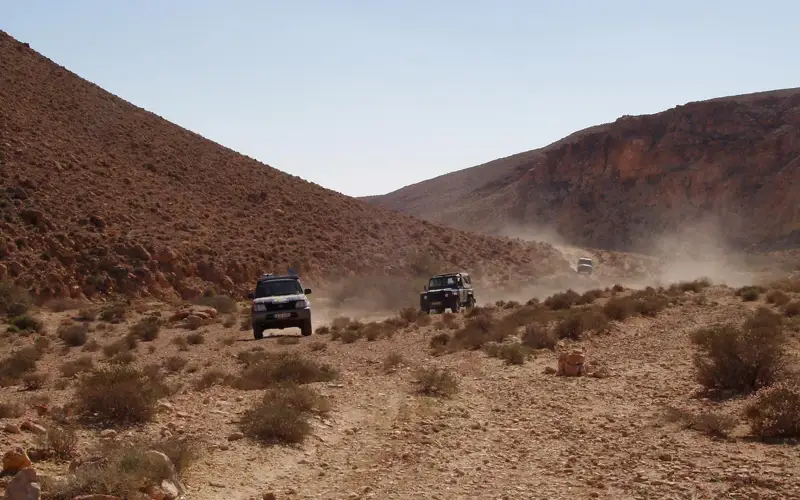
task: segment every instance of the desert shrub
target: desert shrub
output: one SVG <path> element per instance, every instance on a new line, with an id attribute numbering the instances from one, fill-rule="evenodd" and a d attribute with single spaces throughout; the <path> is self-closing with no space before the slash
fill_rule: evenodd
<path id="1" fill-rule="evenodd" d="M 769 387 L 763 388 L 754 394 L 746 406 L 745 415 L 750 424 L 753 434 L 762 438 L 795 438 L 800 437 L 800 381 L 791 378 L 786 380 L 782 380 Z"/>
<path id="2" fill-rule="evenodd" d="M 735 295 L 740 297 L 744 301 L 756 301 L 760 298 L 761 294 L 765 292 L 764 287 L 751 285 L 742 287 L 736 290 Z"/>
<path id="3" fill-rule="evenodd" d="M 46 383 L 49 378 L 49 374 L 40 372 L 29 372 L 22 375 L 20 379 L 22 383 L 24 390 L 29 391 L 33 391 L 41 389 Z"/>
<path id="4" fill-rule="evenodd" d="M 487 314 L 480 314 L 470 319 L 464 327 L 455 332 L 452 341 L 455 347 L 471 350 L 477 350 L 483 347 L 487 343 L 492 341 L 497 342 L 502 342 L 510 332 L 504 329 L 499 328 L 495 328 L 495 323 L 493 317 Z"/>
<path id="5" fill-rule="evenodd" d="M 659 295 L 650 295 L 635 299 L 633 306 L 635 312 L 643 316 L 655 317 L 660 312 L 667 307 L 669 302 L 667 297 Z"/>
<path id="6" fill-rule="evenodd" d="M 9 320 L 9 324 L 14 327 L 16 331 L 25 333 L 36 332 L 42 332 L 44 328 L 42 321 L 34 317 L 27 314 L 13 317 Z"/>
<path id="7" fill-rule="evenodd" d="M 728 436 L 738 423 L 738 419 L 734 416 L 729 414 L 707 410 L 696 412 L 671 407 L 667 409 L 666 418 L 670 421 L 679 423 L 683 428 L 697 431 L 709 436 L 722 438 Z"/>
<path id="8" fill-rule="evenodd" d="M 501 344 L 493 343 L 489 343 L 484 346 L 484 351 L 490 356 L 503 360 L 506 364 L 513 365 L 523 365 L 528 358 L 532 353 L 530 348 L 522 344 L 516 343 L 507 343 Z"/>
<path id="9" fill-rule="evenodd" d="M 78 468 L 64 481 L 53 482 L 53 488 L 42 487 L 48 491 L 48 497 L 57 500 L 64 500 L 83 495 L 107 495 L 123 498 L 135 498 L 140 495 L 143 484 L 159 484 L 162 480 L 171 478 L 170 466 L 158 455 L 153 453 L 151 444 L 127 443 L 107 444 L 96 452 L 104 459 L 88 463 Z"/>
<path id="10" fill-rule="evenodd" d="M 692 281 L 686 281 L 680 282 L 671 286 L 670 288 L 677 290 L 681 292 L 685 292 L 689 291 L 697 293 L 701 292 L 704 289 L 711 286 L 711 281 L 707 278 L 702 278 Z"/>
<path id="11" fill-rule="evenodd" d="M 624 286 L 620 285 L 621 284 L 616 284 L 612 286 L 612 291 L 618 293 L 622 292 L 625 290 Z"/>
<path id="12" fill-rule="evenodd" d="M 0 382 L 7 381 L 9 382 L 18 380 L 26 373 L 35 371 L 37 366 L 36 364 L 42 354 L 35 347 L 25 347 L 14 352 L 0 361 Z"/>
<path id="13" fill-rule="evenodd" d="M 786 305 L 790 301 L 790 297 L 784 292 L 780 290 L 772 290 L 766 294 L 766 302 L 780 307 Z"/>
<path id="14" fill-rule="evenodd" d="M 89 340 L 83 347 L 82 350 L 88 352 L 96 352 L 101 349 L 101 347 L 100 343 L 96 340 L 92 339 L 93 340 Z"/>
<path id="15" fill-rule="evenodd" d="M 355 342 L 362 337 L 362 330 L 359 328 L 351 328 L 349 327 L 340 332 L 339 337 L 343 343 L 349 344 Z"/>
<path id="16" fill-rule="evenodd" d="M 25 290 L 8 281 L 0 281 L 0 315 L 13 317 L 23 315 L 33 306 L 33 300 L 29 293 Z"/>
<path id="17" fill-rule="evenodd" d="M 88 339 L 88 326 L 84 323 L 80 323 L 78 324 L 66 324 L 60 325 L 57 331 L 57 334 L 60 340 L 66 345 L 70 347 L 76 347 L 84 345 Z"/>
<path id="18" fill-rule="evenodd" d="M 18 418 L 24 415 L 24 409 L 21 405 L 14 403 L 0 402 L 0 419 L 7 419 Z"/>
<path id="19" fill-rule="evenodd" d="M 416 308 L 411 307 L 407 307 L 398 311 L 398 317 L 402 320 L 407 324 L 414 323 L 421 314 Z"/>
<path id="20" fill-rule="evenodd" d="M 161 323 L 158 317 L 152 316 L 146 316 L 139 321 L 130 328 L 130 334 L 142 341 L 152 341 L 157 338 L 161 327 Z"/>
<path id="21" fill-rule="evenodd" d="M 316 328 L 315 333 L 321 335 L 329 334 L 331 330 L 330 326 L 324 325 Z"/>
<path id="22" fill-rule="evenodd" d="M 741 327 L 731 324 L 724 324 L 698 330 L 692 334 L 691 339 L 696 347 L 694 362 L 698 382 L 708 389 L 727 390 L 739 393 L 747 393 L 770 385 L 776 381 L 784 365 L 786 338 L 783 331 L 780 317 L 765 308 L 759 308 Z"/>
<path id="23" fill-rule="evenodd" d="M 308 344 L 308 347 L 310 351 L 323 351 L 327 350 L 328 346 L 325 342 L 321 341 L 313 341 Z"/>
<path id="24" fill-rule="evenodd" d="M 533 349 L 554 349 L 558 341 L 556 333 L 545 324 L 537 323 L 532 323 L 526 326 L 521 340 L 522 344 Z"/>
<path id="25" fill-rule="evenodd" d="M 34 340 L 33 347 L 41 354 L 45 353 L 49 348 L 51 344 L 49 337 L 43 336 L 39 336 Z"/>
<path id="26" fill-rule="evenodd" d="M 593 303 L 599 298 L 603 297 L 603 291 L 598 289 L 593 289 L 585 292 L 576 300 L 576 305 L 588 305 Z"/>
<path id="27" fill-rule="evenodd" d="M 209 295 L 204 295 L 192 301 L 197 305 L 214 308 L 220 313 L 223 314 L 235 313 L 237 310 L 237 304 L 236 300 L 229 296 L 225 295 L 216 295 L 213 294 Z"/>
<path id="28" fill-rule="evenodd" d="M 545 299 L 544 305 L 552 310 L 557 310 L 568 309 L 577 303 L 581 297 L 578 293 L 571 289 L 566 290 L 568 291 L 557 293 Z"/>
<path id="29" fill-rule="evenodd" d="M 210 369 L 202 374 L 199 379 L 195 383 L 196 390 L 204 390 L 219 384 L 228 379 L 228 374 L 218 369 Z"/>
<path id="30" fill-rule="evenodd" d="M 793 301 L 786 304 L 783 309 L 783 313 L 787 316 L 790 317 L 800 316 L 800 301 Z"/>
<path id="31" fill-rule="evenodd" d="M 245 367 L 235 383 L 238 388 L 252 390 L 260 390 L 278 384 L 293 383 L 298 385 L 324 381 L 330 381 L 336 378 L 338 374 L 330 365 L 304 358 L 294 352 L 285 353 L 264 354 L 261 360 Z"/>
<path id="32" fill-rule="evenodd" d="M 186 358 L 179 356 L 169 356 L 164 362 L 164 367 L 167 371 L 171 373 L 175 373 L 179 372 L 184 369 L 188 362 Z"/>
<path id="33" fill-rule="evenodd" d="M 395 370 L 399 366 L 405 363 L 404 357 L 400 353 L 394 352 L 387 355 L 384 359 L 382 365 L 384 372 L 391 372 Z"/>
<path id="34" fill-rule="evenodd" d="M 414 382 L 416 386 L 416 392 L 423 395 L 447 398 L 451 397 L 459 391 L 459 383 L 457 378 L 454 373 L 447 368 L 431 367 L 423 368 L 417 371 Z"/>
<path id="35" fill-rule="evenodd" d="M 580 340 L 585 332 L 590 331 L 598 332 L 604 330 L 607 326 L 608 320 L 602 313 L 592 310 L 585 310 L 566 316 L 557 323 L 555 330 L 556 335 L 560 338 L 567 338 L 575 340 Z"/>
<path id="36" fill-rule="evenodd" d="M 98 314 L 97 310 L 91 309 L 80 309 L 78 314 L 73 318 L 78 321 L 89 322 L 93 321 L 97 318 Z"/>
<path id="37" fill-rule="evenodd" d="M 115 301 L 106 304 L 102 307 L 99 313 L 99 320 L 110 323 L 120 323 L 126 320 L 128 305 L 122 301 Z"/>
<path id="38" fill-rule="evenodd" d="M 205 343 L 205 335 L 201 332 L 192 332 L 185 336 L 187 344 L 192 345 L 200 345 Z"/>
<path id="39" fill-rule="evenodd" d="M 137 348 L 138 340 L 135 336 L 129 334 L 124 337 L 104 346 L 102 349 L 104 355 L 109 358 L 122 353 L 134 350 Z"/>
<path id="40" fill-rule="evenodd" d="M 68 361 L 62 364 L 59 369 L 63 377 L 71 378 L 83 372 L 90 371 L 94 365 L 93 360 L 91 356 L 82 356 L 76 359 Z"/>
<path id="41" fill-rule="evenodd" d="M 451 339 L 450 335 L 444 332 L 432 336 L 429 342 L 430 347 L 435 350 L 441 349 L 448 345 Z"/>
<path id="42" fill-rule="evenodd" d="M 629 297 L 613 297 L 604 305 L 603 310 L 604 314 L 611 320 L 623 321 L 633 315 L 636 311 L 636 305 L 635 300 Z"/>
<path id="43" fill-rule="evenodd" d="M 155 413 L 155 404 L 164 392 L 164 388 L 155 380 L 145 375 L 142 371 L 130 366 L 114 364 L 107 367 L 96 368 L 76 385 L 75 398 L 76 406 L 87 419 L 97 421 L 110 426 L 123 426 L 149 422 Z"/>
<path id="44" fill-rule="evenodd" d="M 68 427 L 57 425 L 48 425 L 46 433 L 41 440 L 41 446 L 56 458 L 60 460 L 69 460 L 75 457 L 79 440 L 75 431 L 72 427 Z"/>
<path id="45" fill-rule="evenodd" d="M 329 410 L 329 405 L 326 399 L 310 388 L 299 386 L 292 385 L 267 389 L 261 400 L 244 412 L 240 421 L 242 432 L 247 436 L 266 444 L 291 443 L 301 443 L 311 431 L 311 426 L 308 420 L 309 416 L 315 414 L 326 414 Z"/>

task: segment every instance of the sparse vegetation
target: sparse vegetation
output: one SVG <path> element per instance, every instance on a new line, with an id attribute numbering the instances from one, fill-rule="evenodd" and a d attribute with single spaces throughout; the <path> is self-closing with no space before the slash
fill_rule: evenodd
<path id="1" fill-rule="evenodd" d="M 686 429 L 691 429 L 712 437 L 723 438 L 728 436 L 738 423 L 738 419 L 734 416 L 729 414 L 710 410 L 705 410 L 698 412 L 694 412 L 673 407 L 667 407 L 666 419 L 671 422 L 676 422 Z"/>
<path id="2" fill-rule="evenodd" d="M 188 334 L 185 338 L 188 345 L 199 345 L 205 343 L 205 335 L 201 332 L 193 332 Z"/>
<path id="3" fill-rule="evenodd" d="M 328 401 L 310 388 L 294 385 L 268 388 L 260 401 L 250 408 L 242 415 L 240 426 L 244 434 L 265 444 L 294 443 L 301 443 L 312 430 L 308 419 L 311 414 L 326 414 L 330 410 Z"/>
<path id="4" fill-rule="evenodd" d="M 186 358 L 179 356 L 169 356 L 164 362 L 164 367 L 168 372 L 173 373 L 177 373 L 184 369 L 188 363 L 188 361 Z"/>
<path id="5" fill-rule="evenodd" d="M 748 403 L 745 412 L 746 417 L 750 423 L 753 434 L 762 438 L 800 438 L 800 381 L 794 378 L 790 378 L 778 382 L 769 387 L 763 388 L 754 394 Z"/>
<path id="6" fill-rule="evenodd" d="M 5 316 L 14 317 L 24 315 L 32 305 L 33 301 L 29 293 L 25 290 L 8 281 L 0 281 L 0 315 Z"/>
<path id="7" fill-rule="evenodd" d="M 800 301 L 793 301 L 786 304 L 783 309 L 783 313 L 788 317 L 800 316 Z"/>
<path id="8" fill-rule="evenodd" d="M 39 332 L 43 331 L 44 325 L 39 319 L 27 314 L 12 317 L 9 322 L 15 331 L 23 333 Z"/>
<path id="9" fill-rule="evenodd" d="M 24 413 L 23 407 L 16 403 L 0 402 L 0 419 L 9 419 L 21 417 Z"/>
<path id="10" fill-rule="evenodd" d="M 263 353 L 258 361 L 248 365 L 244 368 L 241 374 L 235 382 L 235 386 L 240 389 L 257 390 L 265 389 L 278 384 L 292 383 L 300 385 L 315 382 L 332 380 L 338 376 L 337 372 L 329 365 L 312 360 L 304 358 L 295 352 L 281 353 Z"/>
<path id="11" fill-rule="evenodd" d="M 790 298 L 788 294 L 780 290 L 772 290 L 767 293 L 765 298 L 767 303 L 775 305 L 779 307 L 783 306 L 790 302 Z"/>
<path id="12" fill-rule="evenodd" d="M 24 374 L 35 371 L 41 354 L 35 347 L 26 347 L 19 349 L 0 361 L 0 385 L 9 385 L 14 383 L 20 379 Z"/>
<path id="13" fill-rule="evenodd" d="M 512 365 L 523 365 L 528 358 L 532 353 L 530 348 L 522 344 L 514 342 L 516 343 L 505 343 L 501 344 L 493 343 L 489 343 L 484 346 L 484 350 L 489 356 L 501 359 L 507 364 Z"/>
<path id="14" fill-rule="evenodd" d="M 694 360 L 698 382 L 708 389 L 732 391 L 738 393 L 748 393 L 770 385 L 778 379 L 785 362 L 785 339 L 780 316 L 763 307 L 749 317 L 741 327 L 733 324 L 723 324 L 695 331 L 692 335 L 692 341 L 697 349 Z"/>
<path id="15" fill-rule="evenodd" d="M 384 371 L 388 373 L 396 370 L 398 366 L 402 365 L 405 361 L 403 356 L 399 353 L 393 352 L 386 356 L 383 361 L 382 365 Z"/>
<path id="16" fill-rule="evenodd" d="M 219 314 L 226 314 L 235 313 L 238 308 L 236 301 L 232 297 L 225 295 L 215 294 L 212 292 L 208 292 L 193 302 L 197 305 L 214 308 Z"/>
<path id="17" fill-rule="evenodd" d="M 159 318 L 152 316 L 146 316 L 140 320 L 130 328 L 130 334 L 134 336 L 141 341 L 147 342 L 155 340 L 158 336 L 161 326 Z"/>
<path id="18" fill-rule="evenodd" d="M 554 349 L 558 341 L 556 333 L 545 324 L 537 323 L 533 323 L 526 326 L 521 340 L 524 345 L 534 349 Z"/>
<path id="19" fill-rule="evenodd" d="M 418 369 L 415 380 L 416 390 L 418 394 L 446 398 L 451 397 L 457 393 L 459 389 L 459 381 L 453 372 L 447 368 L 432 367 Z"/>
<path id="20" fill-rule="evenodd" d="M 164 393 L 163 386 L 134 367 L 115 364 L 108 367 L 96 368 L 76 385 L 75 400 L 77 406 L 87 419 L 101 422 L 110 426 L 126 426 L 150 421 L 155 413 L 155 404 Z"/>
<path id="21" fill-rule="evenodd" d="M 91 356 L 81 356 L 81 357 L 66 362 L 61 365 L 60 370 L 63 377 L 72 378 L 83 372 L 90 371 L 94 365 L 93 360 Z"/>
<path id="22" fill-rule="evenodd" d="M 744 301 L 748 301 L 750 302 L 759 300 L 761 294 L 765 292 L 764 287 L 760 286 L 749 285 L 740 288 L 736 290 L 735 295 L 740 297 Z"/>
<path id="23" fill-rule="evenodd" d="M 74 428 L 54 424 L 48 426 L 46 433 L 41 441 L 41 446 L 56 459 L 66 461 L 75 457 L 79 440 Z"/>
<path id="24" fill-rule="evenodd" d="M 568 309 L 579 302 L 581 299 L 581 295 L 571 289 L 566 290 L 568 291 L 557 293 L 544 300 L 544 305 L 552 310 L 557 310 Z"/>
<path id="25" fill-rule="evenodd" d="M 74 323 L 72 324 L 64 324 L 60 325 L 57 331 L 57 334 L 60 340 L 67 346 L 72 347 L 84 346 L 88 340 L 88 327 L 86 323 Z"/>
<path id="26" fill-rule="evenodd" d="M 126 320 L 128 305 L 119 299 L 118 301 L 108 303 L 102 307 L 99 313 L 99 319 L 102 321 L 114 324 L 120 323 Z"/>

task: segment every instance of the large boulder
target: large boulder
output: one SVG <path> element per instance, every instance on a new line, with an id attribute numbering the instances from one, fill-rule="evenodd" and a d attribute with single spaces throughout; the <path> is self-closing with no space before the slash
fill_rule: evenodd
<path id="1" fill-rule="evenodd" d="M 570 376 L 572 377 L 586 375 L 586 357 L 584 353 L 578 350 L 573 350 L 561 353 L 558 358 L 558 366 L 556 374 L 560 376 Z"/>

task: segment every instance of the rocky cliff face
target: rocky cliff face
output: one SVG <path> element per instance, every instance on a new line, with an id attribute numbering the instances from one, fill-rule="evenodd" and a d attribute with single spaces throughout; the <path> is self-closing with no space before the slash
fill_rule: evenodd
<path id="1" fill-rule="evenodd" d="M 653 115 L 623 117 L 612 123 L 584 130 L 550 146 L 416 184 L 383 196 L 371 197 L 369 202 L 462 228 L 498 232 L 509 226 L 551 228 L 574 244 L 617 250 L 645 250 L 653 239 L 702 223 L 713 225 L 735 245 L 773 248 L 800 246 L 800 88 L 690 103 Z"/>

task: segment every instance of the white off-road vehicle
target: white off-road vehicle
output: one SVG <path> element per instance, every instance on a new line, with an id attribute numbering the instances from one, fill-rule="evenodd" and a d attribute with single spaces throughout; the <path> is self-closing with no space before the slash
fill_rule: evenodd
<path id="1" fill-rule="evenodd" d="M 593 266 L 592 259 L 586 257 L 582 257 L 578 259 L 577 270 L 576 268 L 578 274 L 587 274 L 591 275 L 593 271 Z"/>

